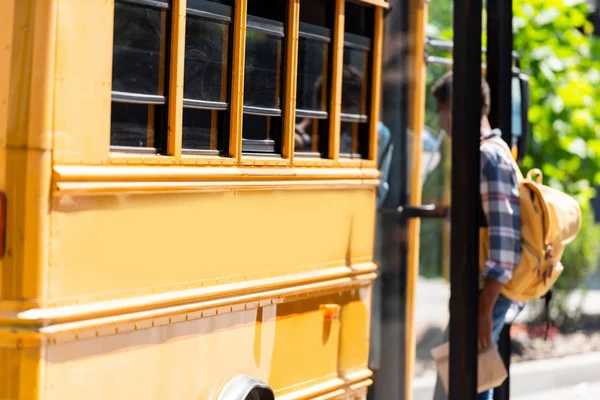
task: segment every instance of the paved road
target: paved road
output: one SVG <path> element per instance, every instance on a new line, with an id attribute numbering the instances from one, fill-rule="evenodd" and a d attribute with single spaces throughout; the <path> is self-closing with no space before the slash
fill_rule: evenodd
<path id="1" fill-rule="evenodd" d="M 525 396 L 511 396 L 511 400 L 596 400 L 600 398 L 600 383 L 596 382 L 591 383 L 585 382 L 575 386 L 553 390 Z"/>

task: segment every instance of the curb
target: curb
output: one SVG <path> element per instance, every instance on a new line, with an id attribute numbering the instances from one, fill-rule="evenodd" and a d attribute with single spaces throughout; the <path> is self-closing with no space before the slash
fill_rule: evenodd
<path id="1" fill-rule="evenodd" d="M 522 396 L 534 393 L 544 392 L 559 388 L 574 386 L 582 382 L 600 382 L 600 352 L 593 352 L 584 354 L 541 360 L 522 362 L 510 365 L 510 390 L 511 396 Z M 413 380 L 413 400 L 432 400 L 436 376 L 433 372 Z"/>

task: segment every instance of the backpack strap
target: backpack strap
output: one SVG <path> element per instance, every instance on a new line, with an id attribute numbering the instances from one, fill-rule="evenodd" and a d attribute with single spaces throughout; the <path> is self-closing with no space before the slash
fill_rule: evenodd
<path id="1" fill-rule="evenodd" d="M 545 313 L 546 324 L 544 337 L 544 341 L 548 340 L 547 339 L 551 324 L 550 311 L 550 305 L 552 298 L 553 293 L 553 289 L 551 287 L 550 290 L 544 295 Z"/>
<path id="2" fill-rule="evenodd" d="M 492 143 L 502 148 L 506 154 L 510 159 L 514 169 L 516 172 L 518 182 L 523 182 L 525 179 L 515 159 L 514 159 L 510 150 L 504 141 L 494 138 L 483 140 L 481 143 Z M 551 259 L 553 255 L 552 241 L 553 231 L 552 221 L 549 215 L 549 210 L 546 205 L 544 205 L 545 211 L 545 215 L 544 222 L 548 225 L 547 233 L 544 239 L 544 242 L 546 246 L 546 259 Z M 533 181 L 534 175 L 537 175 L 535 181 L 538 185 L 542 183 L 543 173 L 537 168 L 529 171 L 527 175 L 527 181 Z M 540 190 L 536 187 L 534 187 L 536 191 Z"/>

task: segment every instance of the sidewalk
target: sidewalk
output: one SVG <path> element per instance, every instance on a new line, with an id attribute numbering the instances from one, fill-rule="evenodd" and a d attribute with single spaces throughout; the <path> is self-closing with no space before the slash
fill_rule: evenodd
<path id="1" fill-rule="evenodd" d="M 540 360 L 515 363 L 511 364 L 511 398 L 518 400 L 552 400 L 556 399 L 577 400 L 600 399 L 600 352 L 592 352 L 586 354 Z M 448 284 L 442 279 L 428 279 L 419 277 L 416 293 L 416 312 L 415 319 L 417 338 L 417 358 L 430 359 L 429 350 L 439 343 L 441 333 L 448 322 L 450 289 Z M 413 382 L 414 400 L 431 400 L 436 375 L 430 371 L 423 376 L 415 378 Z M 583 313 L 590 315 L 600 315 L 600 290 L 589 290 L 582 305 Z M 583 293 L 575 291 L 568 302 L 573 309 L 579 305 Z M 518 317 L 516 322 L 525 322 L 532 317 L 527 307 Z"/>
<path id="2" fill-rule="evenodd" d="M 529 395 L 512 397 L 513 400 L 566 400 L 564 399 L 573 400 L 597 400 L 600 396 L 600 383 L 595 383 L 583 382 L 579 384 L 571 387 L 561 389 L 546 391 L 540 393 Z"/>
<path id="3" fill-rule="evenodd" d="M 511 398 L 518 400 L 549 400 L 558 399 L 565 400 L 586 399 L 600 399 L 600 391 L 594 389 L 600 389 L 600 352 L 586 354 L 545 360 L 524 362 L 511 365 L 511 378 L 510 382 L 511 392 Z M 413 380 L 413 400 L 431 400 L 435 381 L 435 374 L 431 373 Z M 560 397 L 540 397 L 543 393 L 549 393 Z M 583 397 L 576 397 L 575 387 L 579 389 L 578 395 Z M 593 397 L 586 397 L 589 393 Z M 564 395 L 565 391 L 568 395 Z"/>

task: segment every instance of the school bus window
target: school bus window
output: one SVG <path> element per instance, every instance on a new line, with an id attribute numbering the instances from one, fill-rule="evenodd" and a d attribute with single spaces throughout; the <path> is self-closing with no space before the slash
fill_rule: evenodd
<path id="1" fill-rule="evenodd" d="M 299 155 L 320 157 L 327 153 L 328 137 L 328 111 L 329 89 L 331 31 L 327 26 L 331 26 L 333 7 L 333 2 L 326 3 L 322 0 L 302 1 L 300 7 L 300 18 L 298 56 L 297 92 L 296 111 L 295 150 Z"/>
<path id="2" fill-rule="evenodd" d="M 182 146 L 183 151 L 188 153 L 219 154 L 219 151 L 225 148 L 226 123 L 229 106 L 228 96 L 229 64 L 228 65 L 232 9 L 230 2 L 222 1 L 188 0 L 187 7 L 185 56 Z"/>
<path id="3" fill-rule="evenodd" d="M 369 136 L 368 94 L 370 83 L 369 78 L 371 59 L 371 48 L 374 17 L 373 9 L 352 3 L 346 3 L 346 10 L 343 67 L 341 124 L 340 141 L 340 156 L 350 158 L 367 158 L 368 154 Z"/>
<path id="4" fill-rule="evenodd" d="M 273 2 L 265 2 L 261 0 L 248 0 L 248 7 L 245 63 L 242 150 L 247 153 L 279 154 L 281 150 L 282 129 L 281 112 L 284 66 L 284 24 L 286 12 L 286 5 L 284 0 L 280 0 Z"/>
<path id="5" fill-rule="evenodd" d="M 161 148 L 165 140 L 166 113 L 167 109 L 166 83 L 167 34 L 169 2 L 165 1 L 131 0 L 116 0 L 114 14 L 114 34 L 111 121 L 111 151 L 140 151 L 155 152 Z"/>

